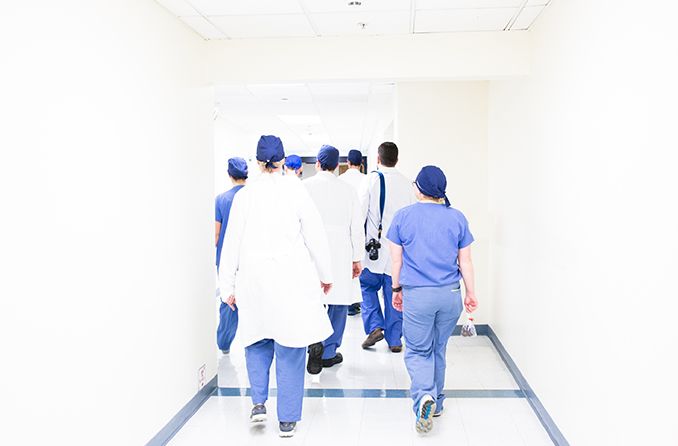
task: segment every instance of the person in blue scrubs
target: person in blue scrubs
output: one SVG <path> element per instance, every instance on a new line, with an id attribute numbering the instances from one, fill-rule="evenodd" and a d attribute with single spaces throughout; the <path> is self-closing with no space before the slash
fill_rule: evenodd
<path id="1" fill-rule="evenodd" d="M 434 166 L 425 166 L 416 178 L 415 187 L 418 203 L 404 208 L 397 212 L 387 234 L 393 265 L 393 308 L 403 313 L 403 331 L 406 347 L 404 360 L 411 379 L 411 392 L 416 418 L 415 429 L 421 433 L 429 432 L 433 424 L 433 418 L 442 414 L 443 410 L 447 343 L 462 312 L 461 278 L 464 282 L 465 294 L 463 304 L 469 313 L 474 312 L 478 304 L 476 297 L 470 245 L 474 240 L 465 217 L 460 211 L 451 207 L 445 192 L 447 182 L 442 170 Z"/>
<path id="2" fill-rule="evenodd" d="M 248 169 L 246 161 L 241 158 L 235 157 L 228 160 L 228 174 L 233 186 L 231 189 L 217 196 L 215 202 L 215 223 L 216 265 L 218 270 L 220 262 L 224 236 L 227 227 L 231 206 L 236 193 L 244 187 L 248 176 Z M 230 347 L 236 333 L 238 324 L 238 308 L 232 309 L 222 301 L 220 308 L 220 320 L 217 331 L 217 345 L 224 355 L 230 353 Z"/>
<path id="3" fill-rule="evenodd" d="M 303 174 L 303 168 L 302 159 L 297 155 L 292 154 L 285 157 L 284 170 L 285 175 L 296 175 L 297 178 L 301 178 Z"/>

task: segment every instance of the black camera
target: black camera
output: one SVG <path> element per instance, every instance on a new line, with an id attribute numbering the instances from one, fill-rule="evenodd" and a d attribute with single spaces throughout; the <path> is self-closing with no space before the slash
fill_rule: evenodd
<path id="1" fill-rule="evenodd" d="M 367 244 L 365 246 L 366 251 L 368 252 L 368 256 L 370 260 L 374 261 L 378 260 L 379 257 L 379 253 L 378 249 L 381 248 L 381 243 L 377 240 L 373 238 L 371 238 Z"/>

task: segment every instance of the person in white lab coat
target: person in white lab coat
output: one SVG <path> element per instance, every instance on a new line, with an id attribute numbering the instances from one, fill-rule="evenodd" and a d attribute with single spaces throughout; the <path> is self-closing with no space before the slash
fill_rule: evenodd
<path id="1" fill-rule="evenodd" d="M 329 246 L 323 223 L 316 207 L 302 183 L 280 174 L 284 153 L 282 142 L 276 136 L 262 136 L 257 146 L 257 157 L 262 173 L 234 198 L 221 256 L 219 275 L 222 299 L 233 309 L 237 301 L 239 312 L 239 337 L 246 347 L 246 362 L 254 406 L 250 418 L 252 422 L 265 421 L 270 369 L 272 361 L 275 355 L 278 392 L 277 407 L 281 437 L 293 436 L 301 416 L 304 388 L 306 346 L 327 339 L 332 333 L 332 328 L 321 300 L 321 288 L 326 294 L 331 290 L 332 268 Z"/>
<path id="2" fill-rule="evenodd" d="M 343 361 L 343 356 L 336 351 L 341 345 L 345 328 L 349 305 L 354 302 L 355 297 L 360 290 L 358 278 L 362 270 L 361 265 L 364 249 L 364 227 L 357 193 L 347 184 L 334 175 L 333 171 L 337 168 L 339 161 L 339 151 L 334 147 L 326 145 L 319 150 L 316 164 L 317 174 L 303 182 L 315 203 L 323 220 L 332 253 L 332 270 L 334 280 L 332 290 L 326 295 L 324 300 L 328 308 L 328 313 L 333 329 L 333 334 L 322 342 L 309 346 L 308 373 L 319 374 L 323 367 L 331 367 Z"/>
<path id="3" fill-rule="evenodd" d="M 359 151 L 354 149 L 349 151 L 347 158 L 348 168 L 343 174 L 339 175 L 339 179 L 350 185 L 356 192 L 360 196 L 362 189 L 367 186 L 365 185 L 366 176 L 362 171 L 363 154 Z M 359 287 L 358 289 L 354 301 L 348 308 L 348 316 L 358 315 L 361 311 L 360 302 L 362 299 Z M 360 217 L 364 220 L 365 216 Z"/>
<path id="4" fill-rule="evenodd" d="M 391 351 L 397 353 L 402 351 L 402 314 L 392 307 L 392 268 L 389 250 L 385 242 L 385 237 L 390 227 L 394 214 L 400 209 L 417 201 L 412 187 L 412 182 L 395 168 L 398 160 L 398 148 L 393 142 L 383 142 L 378 149 L 378 171 L 370 174 L 360 204 L 367 207 L 366 236 L 368 252 L 364 260 L 364 268 L 360 278 L 362 294 L 362 315 L 365 332 L 368 336 L 361 347 L 368 348 L 385 338 Z M 383 314 L 379 302 L 378 293 L 379 289 L 383 291 L 384 305 Z M 382 179 L 384 188 L 382 195 Z"/>

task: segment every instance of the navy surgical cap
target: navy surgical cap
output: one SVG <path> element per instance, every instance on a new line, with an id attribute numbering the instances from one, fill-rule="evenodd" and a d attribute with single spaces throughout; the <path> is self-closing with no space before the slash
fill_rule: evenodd
<path id="1" fill-rule="evenodd" d="M 278 137 L 271 135 L 264 135 L 261 136 L 257 146 L 257 153 L 256 157 L 258 161 L 266 163 L 266 168 L 272 168 L 276 167 L 272 164 L 283 160 L 285 156 L 282 141 Z"/>
<path id="2" fill-rule="evenodd" d="M 447 183 L 446 178 L 442 170 L 435 166 L 425 166 L 417 176 L 415 183 L 421 193 L 432 198 L 444 198 L 446 206 L 449 207 L 450 203 L 445 192 Z"/>
<path id="3" fill-rule="evenodd" d="M 247 179 L 248 175 L 248 167 L 246 162 L 243 158 L 237 157 L 228 159 L 228 173 L 232 178 L 237 179 Z"/>
<path id="4" fill-rule="evenodd" d="M 317 159 L 320 163 L 321 167 L 326 170 L 334 170 L 338 166 L 339 160 L 339 151 L 335 147 L 327 145 L 323 145 L 320 150 L 318 154 Z"/>
<path id="5" fill-rule="evenodd" d="M 302 166 L 302 161 L 300 157 L 296 155 L 288 155 L 285 160 L 285 166 L 290 169 L 295 170 L 299 170 Z"/>
<path id="6" fill-rule="evenodd" d="M 353 165 L 358 165 L 362 164 L 362 153 L 358 150 L 350 150 L 348 154 L 348 162 Z"/>

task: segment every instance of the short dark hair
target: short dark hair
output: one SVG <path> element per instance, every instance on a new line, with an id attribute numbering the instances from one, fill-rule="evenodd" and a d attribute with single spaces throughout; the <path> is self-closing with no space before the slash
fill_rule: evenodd
<path id="1" fill-rule="evenodd" d="M 395 143 L 391 142 L 383 142 L 378 148 L 378 153 L 379 159 L 381 164 L 387 167 L 393 167 L 397 164 L 398 158 L 398 148 Z"/>

